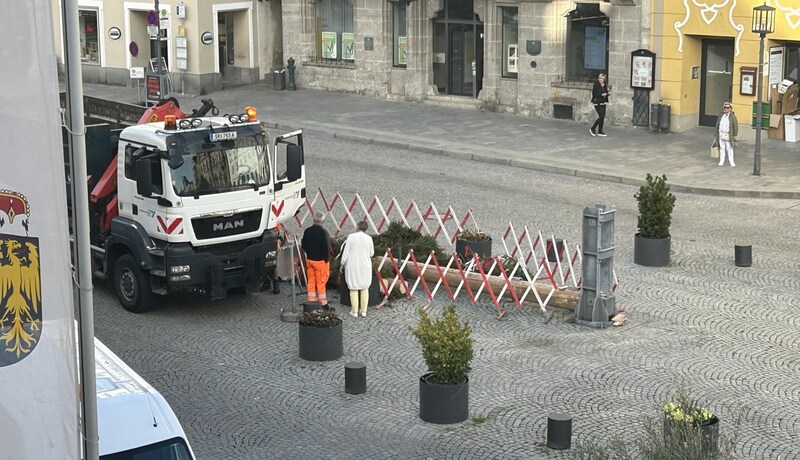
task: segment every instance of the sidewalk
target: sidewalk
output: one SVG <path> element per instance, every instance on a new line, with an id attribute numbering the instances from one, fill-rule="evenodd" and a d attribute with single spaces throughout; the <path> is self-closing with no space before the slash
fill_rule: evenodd
<path id="1" fill-rule="evenodd" d="M 309 132 L 326 133 L 342 139 L 379 144 L 471 160 L 633 185 L 641 185 L 647 173 L 666 174 L 672 191 L 725 196 L 800 199 L 800 143 L 791 143 L 762 138 L 761 176 L 753 176 L 754 143 L 741 141 L 736 149 L 736 167 L 717 166 L 717 160 L 709 157 L 713 128 L 698 127 L 683 133 L 655 133 L 643 128 L 606 126 L 607 138 L 590 137 L 587 124 L 564 120 L 544 119 L 477 111 L 445 108 L 422 103 L 398 102 L 350 94 L 305 89 L 296 91 L 273 91 L 266 81 L 201 96 L 173 94 L 186 112 L 200 106 L 200 98 L 211 97 L 223 113 L 239 112 L 246 105 L 256 106 L 260 119 L 266 121 L 270 127 L 282 130 L 301 128 Z M 84 83 L 84 94 L 129 103 L 139 103 L 138 89 Z M 739 120 L 750 120 L 741 115 Z"/>

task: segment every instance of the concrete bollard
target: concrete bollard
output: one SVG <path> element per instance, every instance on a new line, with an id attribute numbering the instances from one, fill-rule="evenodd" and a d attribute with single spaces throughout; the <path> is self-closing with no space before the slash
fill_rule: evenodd
<path id="1" fill-rule="evenodd" d="M 569 449 L 571 445 L 571 438 L 572 418 L 569 414 L 563 413 L 551 413 L 548 415 L 547 436 L 547 447 L 553 449 L 558 449 L 560 450 Z"/>
<path id="2" fill-rule="evenodd" d="M 349 394 L 361 394 L 366 392 L 366 364 L 359 362 L 349 362 L 345 364 L 345 391 Z"/>
<path id="3" fill-rule="evenodd" d="M 735 245 L 735 265 L 738 267 L 750 267 L 752 263 L 752 249 L 751 245 Z"/>

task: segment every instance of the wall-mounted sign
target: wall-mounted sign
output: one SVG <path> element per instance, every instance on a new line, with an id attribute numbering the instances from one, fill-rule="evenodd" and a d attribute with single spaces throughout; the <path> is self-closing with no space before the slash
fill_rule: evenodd
<path id="1" fill-rule="evenodd" d="M 110 39 L 115 40 L 119 39 L 121 36 L 121 32 L 119 28 L 115 27 L 111 27 L 108 32 L 108 35 Z"/>
<path id="2" fill-rule="evenodd" d="M 135 41 L 131 41 L 129 45 L 129 51 L 131 55 L 135 58 L 138 57 L 139 51 L 138 45 Z"/>
<path id="3" fill-rule="evenodd" d="M 529 55 L 534 56 L 541 54 L 541 40 L 526 40 L 526 50 Z"/>
<path id="4" fill-rule="evenodd" d="M 740 94 L 752 96 L 756 94 L 755 81 L 756 77 L 757 67 L 741 67 L 740 72 Z"/>
<path id="5" fill-rule="evenodd" d="M 182 2 L 181 2 L 176 5 L 176 16 L 181 19 L 185 19 L 186 17 L 186 8 L 184 3 Z"/>
<path id="6" fill-rule="evenodd" d="M 769 51 L 769 85 L 777 85 L 783 78 L 783 71 L 784 49 L 783 47 L 771 47 Z"/>
<path id="7" fill-rule="evenodd" d="M 210 32 L 203 32 L 201 36 L 201 42 L 206 45 L 210 45 L 213 41 L 213 34 Z"/>
<path id="8" fill-rule="evenodd" d="M 631 53 L 631 67 L 630 84 L 632 88 L 651 90 L 655 89 L 655 60 L 656 54 L 646 49 L 639 49 Z"/>

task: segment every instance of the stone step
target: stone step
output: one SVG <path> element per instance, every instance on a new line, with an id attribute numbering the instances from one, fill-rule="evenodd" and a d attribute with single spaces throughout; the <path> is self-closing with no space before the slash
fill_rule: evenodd
<path id="1" fill-rule="evenodd" d="M 446 95 L 438 95 L 434 96 L 429 96 L 421 102 L 421 103 L 436 106 L 450 108 L 470 110 L 480 110 L 483 105 L 483 101 L 470 97 Z"/>

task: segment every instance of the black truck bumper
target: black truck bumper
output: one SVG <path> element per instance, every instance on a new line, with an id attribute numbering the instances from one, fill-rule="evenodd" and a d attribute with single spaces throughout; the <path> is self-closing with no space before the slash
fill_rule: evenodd
<path id="1" fill-rule="evenodd" d="M 177 244 L 168 246 L 165 250 L 165 283 L 168 291 L 185 290 L 204 291 L 209 293 L 213 299 L 225 298 L 231 289 L 244 288 L 245 292 L 256 292 L 260 287 L 263 277 L 270 277 L 274 271 L 276 262 L 277 238 L 273 232 L 267 231 L 258 239 L 199 248 L 195 248 L 189 244 Z"/>

